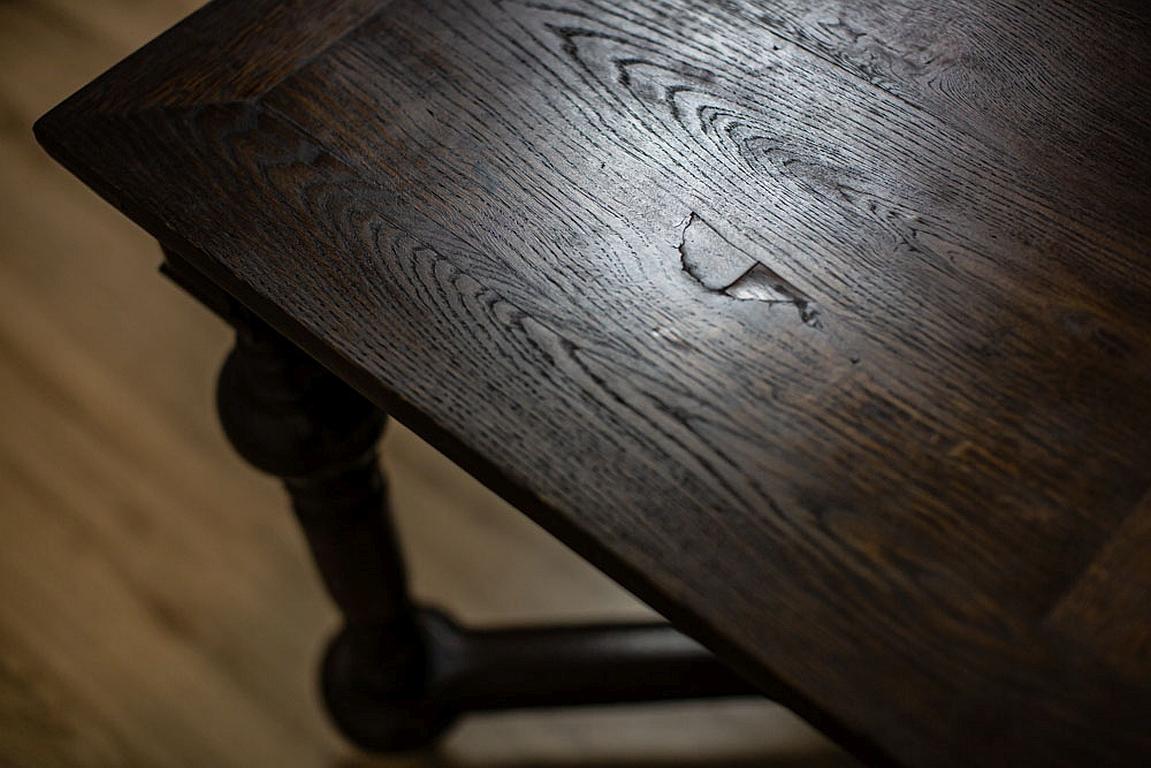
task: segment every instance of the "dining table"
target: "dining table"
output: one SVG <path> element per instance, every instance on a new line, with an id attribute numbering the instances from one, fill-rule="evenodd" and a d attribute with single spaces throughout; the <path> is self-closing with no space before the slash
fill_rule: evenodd
<path id="1" fill-rule="evenodd" d="M 1119 0 L 214 0 L 70 97 L 36 123 L 37 139 L 56 160 L 160 242 L 164 272 L 237 330 L 218 381 L 218 417 L 241 457 L 282 480 L 343 624 L 321 663 L 322 696 L 337 727 L 364 750 L 388 752 L 432 745 L 461 715 L 481 710 L 769 695 L 871 765 L 948 766 L 1151 766 L 1151 5 Z M 388 417 L 406 426 L 660 614 L 656 623 L 472 627 L 412 599 L 376 447 Z"/>

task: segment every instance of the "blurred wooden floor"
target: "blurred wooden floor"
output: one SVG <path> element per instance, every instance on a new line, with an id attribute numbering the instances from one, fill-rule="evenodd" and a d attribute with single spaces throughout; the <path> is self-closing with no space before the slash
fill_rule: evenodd
<path id="1" fill-rule="evenodd" d="M 146 236 L 54 165 L 32 140 L 32 120 L 91 78 L 194 8 L 195 0 L 0 0 L 0 766 L 576 766 L 843 766 L 851 763 L 787 712 L 766 702 L 716 703 L 482 717 L 467 720 L 436 753 L 403 760 L 370 760 L 344 745 L 325 723 L 312 688 L 315 660 L 335 622 L 275 483 L 250 471 L 231 455 L 212 417 L 213 376 L 230 340 L 225 328 L 157 274 L 158 249 Z M 473 621 L 634 617 L 645 609 L 401 428 L 393 428 L 385 445 L 395 504 L 420 595 Z"/>

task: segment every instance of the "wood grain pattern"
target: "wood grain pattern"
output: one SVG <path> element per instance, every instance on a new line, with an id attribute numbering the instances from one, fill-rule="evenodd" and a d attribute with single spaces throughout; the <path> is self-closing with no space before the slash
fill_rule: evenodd
<path id="1" fill-rule="evenodd" d="M 1147 496 L 1115 531 L 1110 541 L 1100 549 L 1098 555 L 1074 582 L 1072 588 L 1057 603 L 1048 621 L 1049 626 L 1066 635 L 1071 641 L 1084 643 L 1089 650 L 1132 676 L 1145 678 L 1151 674 L 1151 574 L 1145 564 L 1148 556 L 1146 543 L 1151 535 L 1151 496 Z"/>
<path id="2" fill-rule="evenodd" d="M 1151 679 L 1050 629 L 1047 617 L 1116 535 L 1146 545 L 1141 529 L 1123 525 L 1151 485 L 1151 201 L 1142 180 L 1151 164 L 1147 59 L 1151 46 L 1146 13 L 1101 1 L 1087 10 L 1064 1 L 1036 9 L 1008 2 L 901 3 L 489 2 L 396 0 L 360 16 L 361 4 L 318 4 L 343 22 L 308 32 L 310 56 L 284 57 L 275 36 L 237 48 L 226 20 L 260 15 L 223 0 L 67 103 L 38 126 L 45 146 L 82 178 L 330 367 L 616 578 L 751 675 L 791 689 L 796 709 L 866 755 L 914 764 L 1125 763 L 1150 752 Z M 221 65 L 184 60 L 183 38 L 250 55 L 220 99 Z M 715 234 L 689 269 L 684 247 L 696 221 Z M 733 289 L 752 261 L 769 272 L 750 289 Z M 312 3 L 291 11 L 302 29 Z M 1111 615 L 1138 628 L 1140 615 Z"/>

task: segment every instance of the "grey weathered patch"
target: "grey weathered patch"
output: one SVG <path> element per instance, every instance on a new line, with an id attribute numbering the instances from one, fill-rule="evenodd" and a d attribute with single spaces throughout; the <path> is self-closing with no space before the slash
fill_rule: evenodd
<path id="1" fill-rule="evenodd" d="M 758 301 L 773 305 L 789 304 L 794 306 L 802 322 L 813 327 L 819 327 L 819 310 L 811 299 L 761 261 L 732 243 L 696 213 L 692 212 L 684 223 L 678 248 L 683 270 L 706 289 L 741 301 Z"/>

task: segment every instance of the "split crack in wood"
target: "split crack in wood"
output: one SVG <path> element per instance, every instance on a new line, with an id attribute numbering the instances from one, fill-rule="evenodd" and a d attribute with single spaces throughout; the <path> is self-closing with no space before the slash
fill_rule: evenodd
<path id="1" fill-rule="evenodd" d="M 805 324 L 817 328 L 821 327 L 818 306 L 801 291 L 761 261 L 734 244 L 693 210 L 683 224 L 678 248 L 683 271 L 705 288 L 737 300 L 763 302 L 770 305 L 790 304 L 795 307 L 800 320 Z"/>

